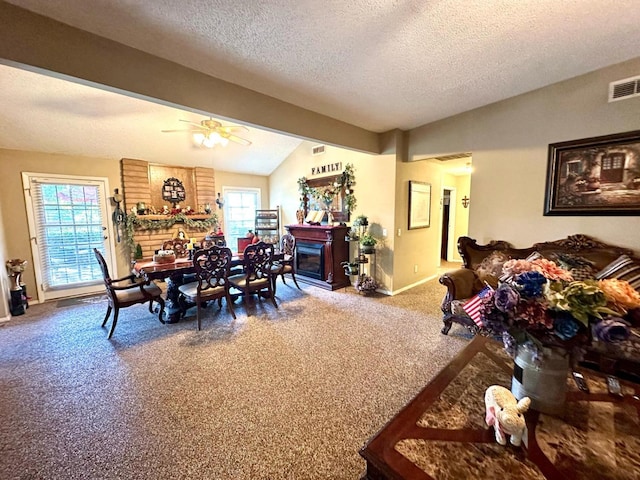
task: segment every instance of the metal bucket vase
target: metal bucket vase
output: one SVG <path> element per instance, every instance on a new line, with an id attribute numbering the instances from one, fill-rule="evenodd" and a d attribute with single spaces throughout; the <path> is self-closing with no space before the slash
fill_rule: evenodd
<path id="1" fill-rule="evenodd" d="M 524 348 L 519 348 L 515 360 L 511 391 L 518 400 L 526 396 L 531 399 L 531 408 L 540 412 L 554 415 L 563 413 L 567 388 L 567 376 L 569 369 L 569 356 L 566 351 L 544 348 L 542 359 L 535 363 L 533 359 L 533 352 Z"/>

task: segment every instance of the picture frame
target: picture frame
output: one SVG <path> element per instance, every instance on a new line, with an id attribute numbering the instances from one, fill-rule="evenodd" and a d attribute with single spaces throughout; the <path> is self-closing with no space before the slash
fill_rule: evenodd
<path id="1" fill-rule="evenodd" d="M 431 184 L 425 182 L 415 181 L 409 181 L 408 218 L 408 230 L 430 227 L 431 193 Z"/>
<path id="2" fill-rule="evenodd" d="M 640 215 L 640 130 L 549 144 L 545 198 L 544 215 Z"/>

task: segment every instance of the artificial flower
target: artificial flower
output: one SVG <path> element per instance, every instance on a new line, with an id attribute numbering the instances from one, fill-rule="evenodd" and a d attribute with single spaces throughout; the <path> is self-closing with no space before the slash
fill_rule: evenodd
<path id="1" fill-rule="evenodd" d="M 622 342 L 628 339 L 630 335 L 629 323 L 618 317 L 610 317 L 595 324 L 593 329 L 594 331 L 594 335 L 600 340 L 610 343 Z"/>
<path id="2" fill-rule="evenodd" d="M 558 337 L 563 340 L 568 340 L 576 336 L 579 330 L 579 325 L 571 315 L 565 313 L 557 316 L 556 317 L 553 322 L 553 333 Z"/>
<path id="3" fill-rule="evenodd" d="M 560 267 L 555 262 L 542 258 L 531 261 L 533 269 L 541 273 L 546 279 L 557 281 L 565 281 L 569 282 L 574 280 L 572 274 L 566 270 Z"/>
<path id="4" fill-rule="evenodd" d="M 633 288 L 628 281 L 616 279 L 606 279 L 598 281 L 598 287 L 602 290 L 613 305 L 613 306 L 625 311 L 631 309 L 640 308 L 640 293 Z"/>
<path id="5" fill-rule="evenodd" d="M 514 310 L 520 300 L 520 295 L 517 290 L 516 290 L 508 284 L 504 283 L 499 286 L 496 291 L 494 301 L 496 308 L 502 312 L 506 312 Z"/>
<path id="6" fill-rule="evenodd" d="M 588 327 L 590 315 L 601 320 L 605 314 L 614 315 L 619 315 L 620 313 L 607 307 L 607 298 L 603 292 L 595 281 L 575 281 L 570 283 L 565 287 L 559 282 L 552 282 L 545 291 L 545 295 L 552 309 L 568 312 L 574 317 Z"/>
<path id="7" fill-rule="evenodd" d="M 527 260 L 517 259 L 512 259 L 504 263 L 502 270 L 503 274 L 507 275 L 512 277 L 518 274 L 531 271 L 533 269 L 532 262 Z"/>
<path id="8" fill-rule="evenodd" d="M 515 283 L 520 293 L 524 297 L 533 298 L 541 295 L 544 287 L 547 283 L 547 279 L 538 271 L 529 271 L 519 274 L 515 278 Z"/>

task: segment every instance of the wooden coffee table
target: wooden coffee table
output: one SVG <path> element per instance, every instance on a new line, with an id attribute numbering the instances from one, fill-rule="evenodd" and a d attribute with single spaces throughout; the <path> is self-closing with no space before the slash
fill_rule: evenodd
<path id="1" fill-rule="evenodd" d="M 640 385 L 622 382 L 624 397 L 614 397 L 608 393 L 604 376 L 582 370 L 592 391 L 588 394 L 579 391 L 568 376 L 568 391 L 565 412 L 562 416 L 551 416 L 532 411 L 526 413 L 527 431 L 522 447 L 501 446 L 495 442 L 493 429 L 485 425 L 484 392 L 489 385 L 498 384 L 510 388 L 513 363 L 500 344 L 486 337 L 478 336 L 446 367 L 397 415 L 364 446 L 360 453 L 365 459 L 367 467 L 365 478 L 369 480 L 392 479 L 461 479 L 471 478 L 548 479 L 626 479 L 640 479 Z"/>

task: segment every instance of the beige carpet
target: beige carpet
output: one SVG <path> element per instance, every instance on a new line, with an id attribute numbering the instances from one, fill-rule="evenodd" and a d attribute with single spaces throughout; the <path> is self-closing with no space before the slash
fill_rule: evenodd
<path id="1" fill-rule="evenodd" d="M 358 479 L 365 467 L 357 451 L 468 342 L 455 327 L 448 337 L 440 334 L 441 323 L 438 305 L 445 289 L 434 281 L 393 297 L 361 297 L 349 289 L 331 292 L 304 285 L 302 291 L 279 282 L 277 311 L 270 302 L 247 299 L 236 303 L 237 321 L 232 321 L 225 308 L 208 307 L 201 332 L 195 329 L 195 308 L 187 319 L 175 325 L 162 325 L 141 305 L 122 310 L 113 340 L 106 340 L 107 330 L 100 327 L 106 306 L 89 303 L 57 308 L 55 303 L 33 306 L 0 329 L 0 479 L 167 479 Z"/>

